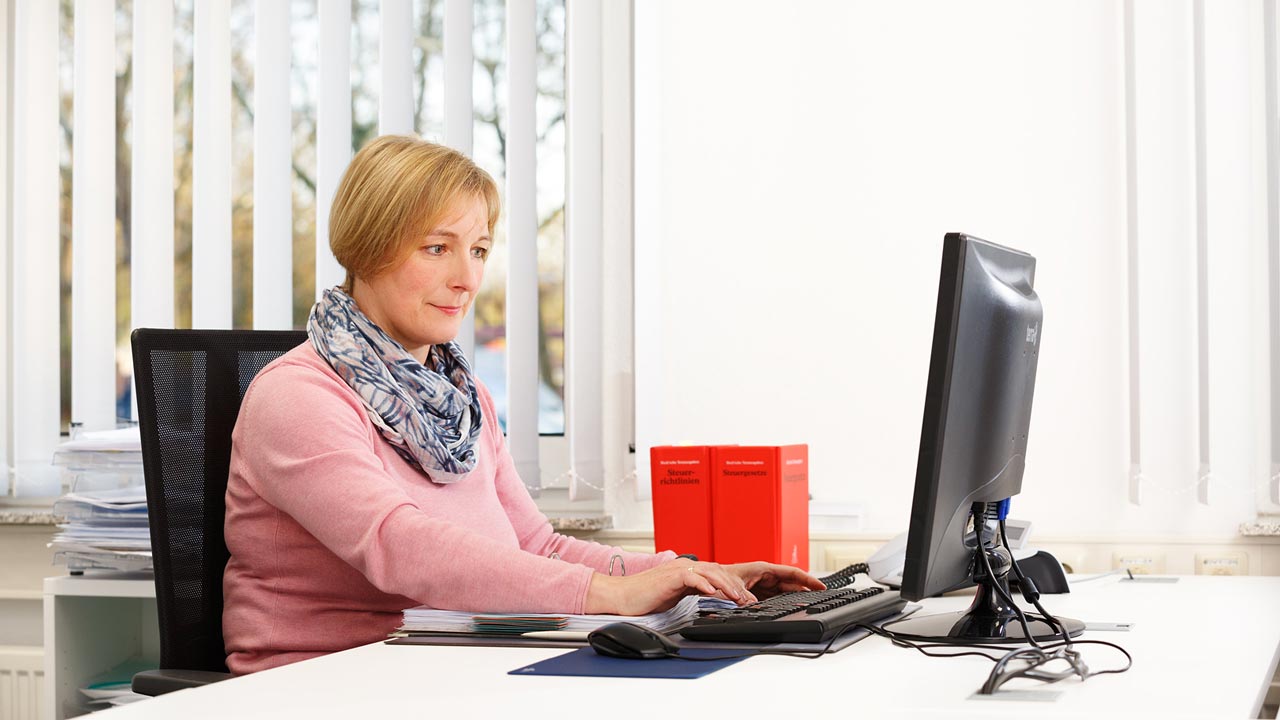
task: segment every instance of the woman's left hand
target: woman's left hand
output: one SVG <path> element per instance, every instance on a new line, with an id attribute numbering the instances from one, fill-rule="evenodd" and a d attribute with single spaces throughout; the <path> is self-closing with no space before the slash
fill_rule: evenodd
<path id="1" fill-rule="evenodd" d="M 725 571 L 739 578 L 751 593 L 762 599 L 785 592 L 826 589 L 818 578 L 794 567 L 757 561 L 753 562 L 723 565 Z"/>

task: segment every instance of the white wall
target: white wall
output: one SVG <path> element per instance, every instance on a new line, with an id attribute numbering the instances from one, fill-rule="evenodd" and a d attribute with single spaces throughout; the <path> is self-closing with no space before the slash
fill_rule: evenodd
<path id="1" fill-rule="evenodd" d="M 649 443 L 810 443 L 813 500 L 863 503 L 865 530 L 904 530 L 911 503 L 943 233 L 957 230 L 1029 251 L 1038 258 L 1036 286 L 1045 306 L 1045 323 L 1026 476 L 1013 513 L 1052 533 L 1231 533 L 1253 515 L 1267 460 L 1256 421 L 1265 417 L 1267 315 L 1256 286 L 1266 281 L 1261 165 L 1249 155 L 1261 146 L 1260 65 L 1248 22 L 1261 6 L 1244 1 L 1209 3 L 1205 27 L 1209 133 L 1210 215 L 1214 481 L 1210 505 L 1197 503 L 1196 247 L 1190 2 L 1135 4 L 1139 207 L 1143 500 L 1138 507 L 1126 501 L 1129 457 L 1124 6 L 1121 2 L 753 2 L 643 3 L 636 5 L 637 427 L 642 475 Z M 1246 76 L 1234 84 L 1222 78 L 1243 68 Z"/>

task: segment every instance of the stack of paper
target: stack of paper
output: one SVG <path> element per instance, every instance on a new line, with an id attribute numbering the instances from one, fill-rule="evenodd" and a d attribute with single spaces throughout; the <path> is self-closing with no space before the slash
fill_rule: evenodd
<path id="1" fill-rule="evenodd" d="M 54 503 L 54 512 L 65 517 L 67 522 L 59 526 L 62 530 L 49 545 L 55 550 L 54 560 L 66 565 L 69 570 L 106 569 L 133 571 L 151 571 L 152 559 L 145 491 L 140 485 L 122 488 L 66 494 Z"/>
<path id="2" fill-rule="evenodd" d="M 73 491 L 96 490 L 142 484 L 143 475 L 140 436 L 137 426 L 115 430 L 79 433 L 75 439 L 60 444 L 54 453 L 53 464 L 63 468 L 63 486 Z"/>
<path id="3" fill-rule="evenodd" d="M 423 606 L 408 609 L 404 611 L 403 623 L 398 632 L 403 634 L 452 632 L 471 633 L 484 633 L 499 632 L 495 628 L 502 627 L 503 634 L 517 634 L 539 630 L 562 630 L 574 632 L 588 632 L 606 624 L 623 621 L 638 623 L 663 633 L 682 626 L 695 616 L 699 608 L 699 599 L 695 596 L 684 597 L 674 608 L 664 612 L 638 616 L 551 614 L 484 614 L 439 610 Z"/>
<path id="4" fill-rule="evenodd" d="M 528 615 L 497 615 L 493 616 L 474 616 L 470 631 L 485 634 L 510 635 L 517 635 L 535 631 L 563 630 L 567 624 L 567 618 L 560 616 Z"/>
<path id="5" fill-rule="evenodd" d="M 74 439 L 61 444 L 54 453 L 53 463 L 63 468 L 64 487 L 71 491 L 55 502 L 54 512 L 67 520 L 49 546 L 55 549 L 54 561 L 65 565 L 73 572 L 94 569 L 151 571 L 152 563 L 139 431 L 136 426 L 117 430 L 78 433 Z"/>

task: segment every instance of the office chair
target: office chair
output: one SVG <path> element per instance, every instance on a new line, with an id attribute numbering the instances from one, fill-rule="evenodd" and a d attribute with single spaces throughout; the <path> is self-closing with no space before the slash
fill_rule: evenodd
<path id="1" fill-rule="evenodd" d="M 159 622 L 160 669 L 136 674 L 131 689 L 144 695 L 156 695 L 228 679 L 222 632 L 222 576 L 229 554 L 224 541 L 225 493 L 227 485 L 232 432 L 245 391 L 258 372 L 270 362 L 307 339 L 304 331 L 181 330 L 135 329 L 131 337 Z"/>

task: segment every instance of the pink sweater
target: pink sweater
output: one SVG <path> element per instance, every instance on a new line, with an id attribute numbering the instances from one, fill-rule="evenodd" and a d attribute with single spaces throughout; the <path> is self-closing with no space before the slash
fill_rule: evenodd
<path id="1" fill-rule="evenodd" d="M 240 675 L 381 640 L 401 623 L 403 609 L 419 605 L 476 612 L 582 612 L 592 571 L 606 572 L 611 555 L 622 554 L 628 573 L 641 572 L 674 557 L 673 553 L 641 555 L 556 534 L 532 500 L 513 466 L 488 391 L 478 388 L 484 417 L 476 469 L 460 482 L 438 486 L 401 458 L 372 425 L 359 398 L 306 342 L 267 366 L 249 386 L 235 427 L 226 501 L 225 535 L 231 558 L 225 571 L 223 629 L 230 671 Z"/>

